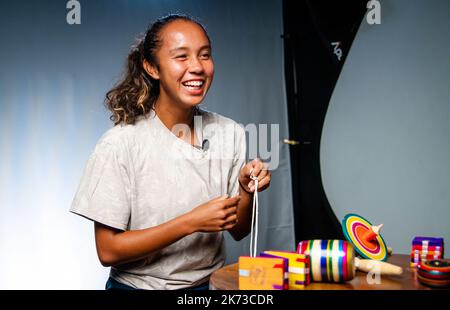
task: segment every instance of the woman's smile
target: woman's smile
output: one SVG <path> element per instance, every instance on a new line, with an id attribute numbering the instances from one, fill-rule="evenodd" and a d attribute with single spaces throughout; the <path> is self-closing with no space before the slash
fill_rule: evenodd
<path id="1" fill-rule="evenodd" d="M 187 90 L 188 94 L 195 96 L 198 96 L 203 94 L 204 90 L 205 80 L 203 79 L 192 79 L 182 82 L 182 84 L 183 88 Z"/>

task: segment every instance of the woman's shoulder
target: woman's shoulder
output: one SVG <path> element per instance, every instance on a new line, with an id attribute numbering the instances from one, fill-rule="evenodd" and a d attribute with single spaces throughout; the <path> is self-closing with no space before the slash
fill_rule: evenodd
<path id="1" fill-rule="evenodd" d="M 113 126 L 105 131 L 98 141 L 96 145 L 108 145 L 117 149 L 122 149 L 126 148 L 129 144 L 131 140 L 135 140 L 137 136 L 141 130 L 140 130 L 144 123 L 139 117 L 134 124 L 127 124 L 121 123 Z"/>

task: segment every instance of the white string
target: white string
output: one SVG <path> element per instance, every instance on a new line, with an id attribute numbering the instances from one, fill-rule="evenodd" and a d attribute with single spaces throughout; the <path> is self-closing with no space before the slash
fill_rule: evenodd
<path id="1" fill-rule="evenodd" d="M 253 176 L 249 176 L 254 182 L 254 193 L 253 198 L 252 217 L 251 230 L 250 251 L 250 256 L 254 258 L 257 254 L 257 248 L 258 226 L 258 178 Z M 254 169 L 249 173 L 251 174 L 253 170 Z"/>

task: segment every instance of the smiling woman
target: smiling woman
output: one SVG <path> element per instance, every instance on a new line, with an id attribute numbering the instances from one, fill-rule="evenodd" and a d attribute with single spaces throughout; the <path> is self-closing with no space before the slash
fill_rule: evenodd
<path id="1" fill-rule="evenodd" d="M 253 179 L 258 178 L 258 192 L 266 189 L 270 183 L 270 173 L 262 162 L 257 159 L 245 164 L 246 144 L 244 130 L 232 120 L 197 107 L 205 97 L 212 83 L 214 71 L 210 40 L 204 27 L 192 18 L 181 15 L 169 15 L 156 21 L 129 54 L 126 76 L 106 95 L 106 106 L 110 109 L 115 126 L 102 136 L 88 162 L 70 211 L 95 221 L 95 235 L 98 256 L 103 266 L 112 266 L 107 288 L 172 289 L 207 287 L 209 276 L 225 263 L 223 231 L 228 231 L 237 241 L 246 236 L 250 230 L 252 208 L 250 203 L 255 189 Z M 180 137 L 173 132 L 180 125 L 188 127 L 188 134 Z M 211 141 L 208 151 L 198 147 L 206 140 Z M 212 133 L 205 128 L 215 125 Z M 194 122 L 194 117 L 201 117 L 201 122 Z M 194 150 L 198 156 L 189 156 Z"/>
<path id="2" fill-rule="evenodd" d="M 188 109 L 196 106 L 203 100 L 211 84 L 214 73 L 214 66 L 211 54 L 211 50 L 210 41 L 204 28 L 197 23 L 188 20 L 178 19 L 169 24 L 161 31 L 160 36 L 164 38 L 164 43 L 155 54 L 156 58 L 154 63 L 144 60 L 143 65 L 144 69 L 153 80 L 159 81 L 161 88 L 156 109 L 166 110 L 165 106 L 168 104 L 175 104 L 182 109 Z"/>
<path id="3" fill-rule="evenodd" d="M 201 102 L 206 94 L 211 84 L 214 72 L 214 67 L 211 55 L 211 47 L 210 40 L 204 27 L 192 18 L 184 15 L 170 15 L 159 19 L 149 27 L 145 35 L 132 50 L 128 57 L 126 77 L 116 85 L 112 90 L 107 93 L 105 103 L 112 112 L 111 120 L 118 124 L 122 121 L 127 124 L 134 124 L 137 116 L 147 114 L 154 106 L 157 98 L 164 106 L 169 99 L 185 108 L 190 105 L 195 105 Z M 178 94 L 183 85 L 185 90 L 191 90 L 188 94 L 196 96 L 194 100 L 185 97 L 188 101 L 183 104 L 183 99 Z M 189 83 L 187 82 L 197 82 L 195 86 Z"/>

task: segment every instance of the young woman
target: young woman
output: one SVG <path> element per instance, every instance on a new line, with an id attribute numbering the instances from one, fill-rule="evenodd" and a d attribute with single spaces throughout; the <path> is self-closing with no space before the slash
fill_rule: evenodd
<path id="1" fill-rule="evenodd" d="M 217 114 L 199 108 L 213 80 L 214 70 L 210 40 L 204 27 L 192 18 L 181 15 L 170 15 L 159 19 L 151 25 L 142 40 L 129 53 L 126 75 L 106 96 L 106 104 L 112 113 L 111 119 L 116 124 L 102 136 L 88 162 L 70 211 L 94 221 L 97 252 L 102 265 L 112 267 L 106 288 L 176 289 L 206 286 L 211 273 L 223 265 L 225 256 L 222 232 L 226 230 L 238 241 L 250 232 L 254 183 L 250 177 L 258 177 L 260 191 L 268 187 L 270 182 L 270 173 L 262 162 L 257 159 L 245 164 L 245 131 L 233 121 Z"/>

